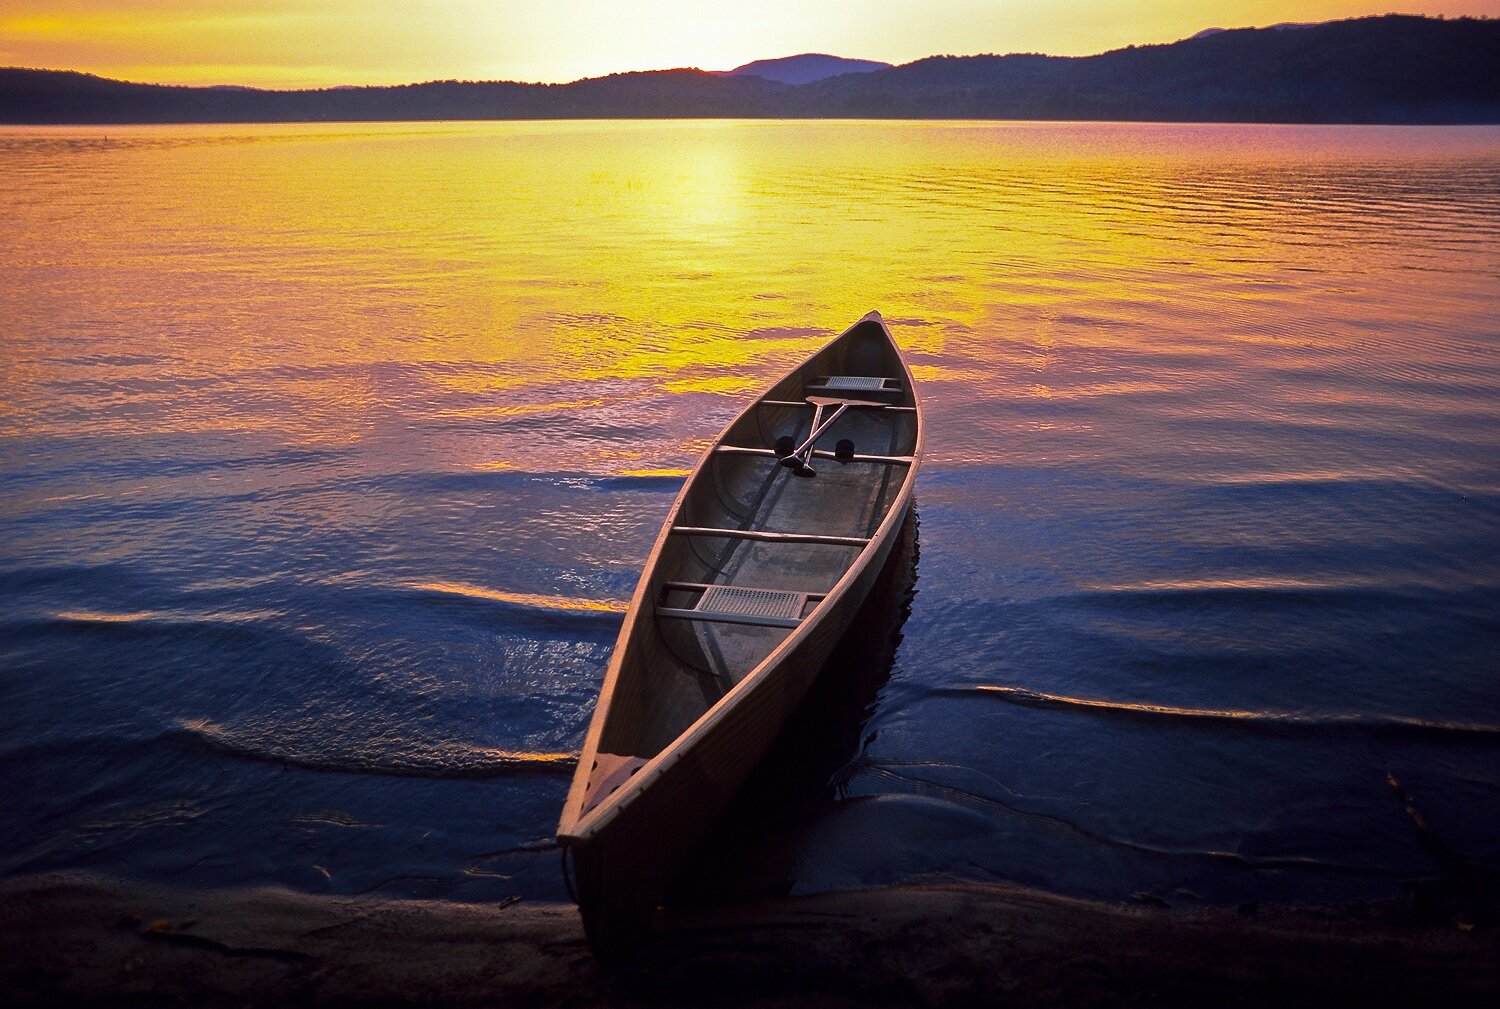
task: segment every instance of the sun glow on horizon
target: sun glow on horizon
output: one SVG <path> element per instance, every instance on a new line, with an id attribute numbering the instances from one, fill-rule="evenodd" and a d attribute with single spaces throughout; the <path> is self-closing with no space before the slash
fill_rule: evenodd
<path id="1" fill-rule="evenodd" d="M 863 0 L 764 0 L 754 8 L 710 10 L 692 0 L 646 0 L 629 6 L 610 0 L 558 0 L 551 4 L 455 0 L 419 14 L 401 0 L 252 0 L 10 0 L 0 18 L 0 65 L 76 70 L 143 82 L 292 88 L 405 83 L 442 79 L 562 82 L 614 73 L 686 67 L 723 71 L 754 60 L 815 52 L 901 63 L 941 53 L 1026 52 L 1082 56 L 1128 45 L 1172 42 L 1211 27 L 1227 28 L 1383 14 L 1388 6 L 1368 0 L 1224 0 L 1213 6 L 1171 0 L 1137 3 L 1061 0 L 1044 8 L 1017 0 L 932 0 L 924 3 Z M 1500 0 L 1438 1 L 1411 5 L 1403 14 L 1500 16 Z"/>

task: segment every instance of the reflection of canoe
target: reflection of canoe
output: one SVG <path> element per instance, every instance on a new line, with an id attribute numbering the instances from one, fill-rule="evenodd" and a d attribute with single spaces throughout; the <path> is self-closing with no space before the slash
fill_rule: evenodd
<path id="1" fill-rule="evenodd" d="M 910 374 L 878 312 L 869 314 L 771 388 L 732 422 L 691 472 L 648 558 L 612 657 L 557 832 L 573 859 L 579 903 L 594 949 L 607 953 L 637 941 L 678 864 L 748 775 L 837 643 L 884 565 L 908 510 L 922 446 L 921 411 Z"/>

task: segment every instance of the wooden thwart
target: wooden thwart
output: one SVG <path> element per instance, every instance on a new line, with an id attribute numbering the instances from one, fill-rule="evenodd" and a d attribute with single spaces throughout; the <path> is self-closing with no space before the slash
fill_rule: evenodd
<path id="1" fill-rule="evenodd" d="M 859 537 L 744 529 L 688 526 L 675 526 L 670 529 L 670 534 L 751 540 L 767 542 L 818 544 L 827 545 L 863 547 L 871 541 L 868 537 Z"/>
<path id="2" fill-rule="evenodd" d="M 773 407 L 783 407 L 794 408 L 809 407 L 813 405 L 806 400 L 763 399 L 758 401 L 759 405 Z M 915 413 L 917 408 L 910 406 L 868 403 L 870 404 L 859 404 L 867 409 L 897 412 Z"/>

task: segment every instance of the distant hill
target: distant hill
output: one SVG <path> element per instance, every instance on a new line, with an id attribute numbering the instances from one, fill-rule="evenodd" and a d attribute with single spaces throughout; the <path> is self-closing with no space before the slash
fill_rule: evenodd
<path id="1" fill-rule="evenodd" d="M 784 58 L 760 60 L 745 64 L 726 73 L 731 76 L 754 76 L 784 84 L 801 85 L 848 73 L 866 73 L 890 68 L 892 64 L 875 61 L 838 57 L 825 54 L 808 53 Z"/>
<path id="2" fill-rule="evenodd" d="M 1285 22 L 1268 26 L 1261 30 L 1294 30 L 1314 27 L 1328 22 Z M 1212 27 L 1202 30 L 1189 38 L 1196 39 L 1224 32 L 1226 28 Z"/>
<path id="3" fill-rule="evenodd" d="M 725 75 L 688 70 L 619 74 L 561 85 L 444 81 L 393 87 L 360 87 L 299 91 L 161 86 L 118 82 L 76 72 L 0 69 L 0 123 L 117 123 L 704 117 L 842 117 L 1369 123 L 1500 123 L 1500 20 L 1391 15 L 1299 27 L 1219 31 L 1166 45 L 1131 47 L 1089 57 L 1025 55 L 936 56 L 900 66 L 827 76 L 801 84 L 771 80 L 744 67 Z"/>
<path id="4" fill-rule="evenodd" d="M 1500 20 L 1387 16 L 1326 23 L 1297 29 L 1236 29 L 1165 45 L 1131 47 L 1094 56 L 1070 58 L 1029 55 L 952 57 L 938 56 L 861 77 L 839 77 L 807 85 L 780 99 L 788 116 L 816 110 L 819 115 L 1025 119 L 1327 123 L 1500 123 Z"/>

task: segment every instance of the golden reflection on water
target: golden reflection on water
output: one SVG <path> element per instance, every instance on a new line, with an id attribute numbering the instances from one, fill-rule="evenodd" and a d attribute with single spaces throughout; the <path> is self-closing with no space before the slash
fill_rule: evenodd
<path id="1" fill-rule="evenodd" d="M 520 767 L 572 767 L 579 757 L 576 751 L 547 752 L 457 744 L 429 747 L 415 747 L 406 751 L 382 752 L 357 737 L 347 741 L 347 748 L 328 753 L 326 740 L 302 740 L 296 732 L 288 733 L 287 738 L 268 740 L 255 733 L 244 733 L 207 719 L 184 719 L 178 724 L 180 728 L 219 748 L 238 755 L 319 769 L 390 774 L 430 774 L 445 772 L 458 776 L 486 775 Z"/>
<path id="2" fill-rule="evenodd" d="M 143 611 L 116 613 L 110 613 L 90 611 L 62 611 L 57 613 L 57 619 L 65 621 L 84 623 L 134 623 L 161 618 L 165 615 L 154 611 Z"/>
<path id="3" fill-rule="evenodd" d="M 938 463 L 1150 458 L 1164 431 L 1228 405 L 1241 418 L 1337 424 L 1346 405 L 1395 409 L 1387 378 L 1408 379 L 1403 396 L 1442 397 L 1472 374 L 1476 317 L 1493 316 L 1500 222 L 1500 134 L 1496 130 L 993 123 L 575 122 L 11 129 L 0 132 L 6 282 L 0 297 L 5 343 L 0 425 L 37 434 L 257 433 L 282 445 L 356 446 L 399 467 L 676 472 L 738 402 L 871 307 L 890 318 L 946 434 L 930 443 Z M 1200 432 L 1182 429 L 1180 446 L 1216 451 Z"/>
<path id="4" fill-rule="evenodd" d="M 624 613 L 628 603 L 624 600 L 582 598 L 573 596 L 554 596 L 506 591 L 461 583 L 445 582 L 429 582 L 411 585 L 414 590 L 500 602 L 526 607 L 574 612 Z"/>

